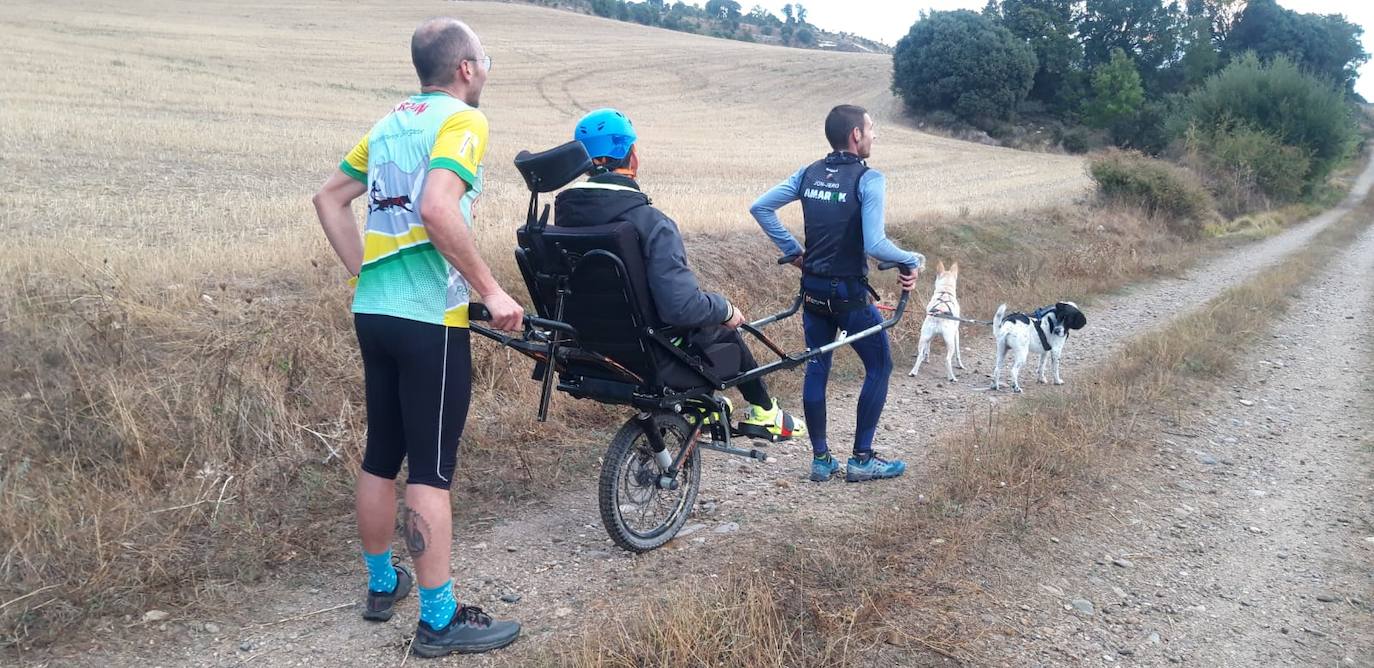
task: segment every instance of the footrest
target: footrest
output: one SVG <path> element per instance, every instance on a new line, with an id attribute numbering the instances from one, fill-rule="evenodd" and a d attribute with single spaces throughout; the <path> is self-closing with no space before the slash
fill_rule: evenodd
<path id="1" fill-rule="evenodd" d="M 782 439 L 780 435 L 772 433 L 766 426 L 741 423 L 732 428 L 732 436 L 740 436 L 775 443 Z"/>
<path id="2" fill-rule="evenodd" d="M 703 443 L 697 446 L 702 449 L 722 452 L 727 454 L 749 458 L 762 462 L 766 462 L 769 458 L 766 452 L 752 448 L 747 450 L 743 449 L 726 446 L 719 442 Z"/>

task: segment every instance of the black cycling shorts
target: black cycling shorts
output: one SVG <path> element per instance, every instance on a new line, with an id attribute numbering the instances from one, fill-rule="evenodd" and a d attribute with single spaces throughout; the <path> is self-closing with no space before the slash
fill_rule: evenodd
<path id="1" fill-rule="evenodd" d="M 405 458 L 409 458 L 408 483 L 449 489 L 471 397 L 471 355 L 469 331 L 465 328 L 448 327 L 384 315 L 354 314 L 354 321 L 364 367 L 368 434 L 362 469 L 381 478 L 395 479 Z"/>

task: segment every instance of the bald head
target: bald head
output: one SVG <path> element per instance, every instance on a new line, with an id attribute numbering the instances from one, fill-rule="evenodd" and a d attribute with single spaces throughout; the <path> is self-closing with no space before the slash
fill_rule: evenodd
<path id="1" fill-rule="evenodd" d="M 453 84 L 456 71 L 463 60 L 475 58 L 479 40 L 467 25 L 456 19 L 445 17 L 427 19 L 414 32 L 411 45 L 412 59 L 421 85 L 443 87 Z"/>

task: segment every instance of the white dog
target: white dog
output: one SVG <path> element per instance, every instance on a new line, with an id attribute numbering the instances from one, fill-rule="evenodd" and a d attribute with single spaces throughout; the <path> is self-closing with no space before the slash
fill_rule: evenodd
<path id="1" fill-rule="evenodd" d="M 922 325 L 917 358 L 908 376 L 916 376 L 922 363 L 928 359 L 931 341 L 937 332 L 942 336 L 946 350 L 947 379 L 952 382 L 958 382 L 954 372 L 955 364 L 960 370 L 965 369 L 961 356 L 959 340 L 959 321 L 950 319 L 936 317 L 932 314 L 960 317 L 960 306 L 957 299 L 956 291 L 959 267 L 957 261 L 946 271 L 942 260 L 937 265 L 933 294 L 926 310 L 927 315 Z"/>
<path id="2" fill-rule="evenodd" d="M 1006 304 L 1000 305 L 993 319 L 993 329 L 996 339 L 996 355 L 992 386 L 994 390 L 1000 389 L 1000 378 L 1004 359 L 1010 353 L 1013 357 L 1010 373 L 1012 391 L 1022 392 L 1019 382 L 1019 374 L 1032 346 L 1039 352 L 1038 381 L 1046 384 L 1046 363 L 1052 359 L 1055 385 L 1064 384 L 1060 372 L 1060 361 L 1062 350 L 1071 330 L 1077 330 L 1086 326 L 1086 318 L 1073 302 L 1059 302 L 1052 306 L 1043 308 L 1030 315 L 1019 313 L 1006 314 Z"/>

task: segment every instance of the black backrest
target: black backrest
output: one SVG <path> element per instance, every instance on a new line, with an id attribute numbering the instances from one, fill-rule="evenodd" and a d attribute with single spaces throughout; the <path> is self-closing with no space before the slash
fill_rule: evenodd
<path id="1" fill-rule="evenodd" d="M 584 349 L 605 355 L 643 379 L 641 390 L 657 393 L 664 389 L 663 370 L 675 366 L 669 353 L 642 335 L 646 326 L 661 329 L 650 294 L 639 235 L 631 223 L 615 223 L 606 225 L 585 227 L 548 226 L 534 233 L 523 227 L 518 232 L 517 260 L 540 317 L 559 319 L 572 325 L 578 332 L 578 344 Z M 570 364 L 567 370 L 570 374 L 610 380 L 620 380 L 616 375 L 596 364 Z M 559 283 L 568 287 L 560 319 L 556 310 Z"/>

